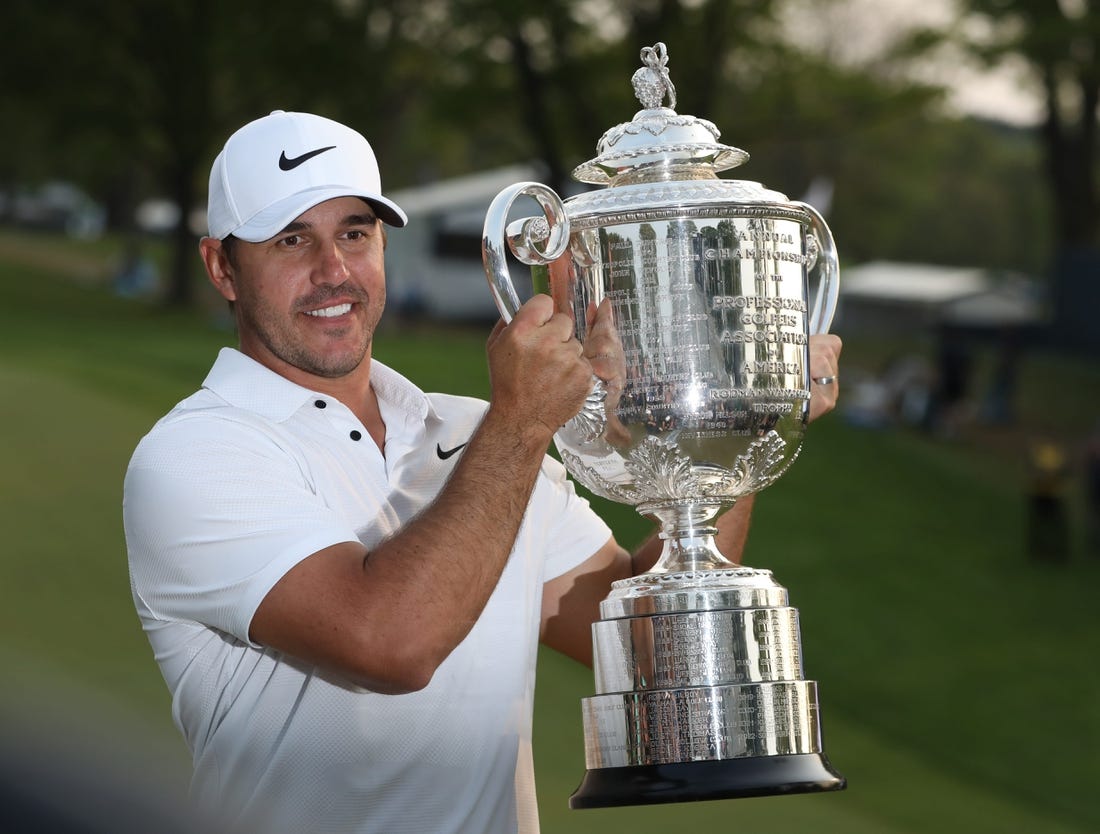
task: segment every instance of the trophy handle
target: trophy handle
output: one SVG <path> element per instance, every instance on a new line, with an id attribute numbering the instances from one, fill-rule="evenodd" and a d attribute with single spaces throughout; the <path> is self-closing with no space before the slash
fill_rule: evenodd
<path id="1" fill-rule="evenodd" d="M 820 275 L 820 280 L 809 323 L 809 333 L 813 335 L 827 333 L 835 313 L 839 291 L 839 268 L 835 242 L 830 230 L 821 214 L 809 204 L 795 201 L 794 205 L 808 213 L 815 242 L 818 248 L 815 265 Z"/>
<path id="2" fill-rule="evenodd" d="M 531 266 L 548 264 L 565 253 L 570 235 L 570 228 L 563 201 L 550 187 L 534 182 L 520 182 L 507 187 L 494 198 L 486 214 L 482 242 L 483 262 L 492 295 L 505 322 L 510 322 L 521 305 L 509 272 L 503 244 L 505 240 L 517 260 Z M 543 210 L 544 216 L 529 217 L 507 225 L 507 218 L 513 202 L 520 196 L 533 197 Z"/>

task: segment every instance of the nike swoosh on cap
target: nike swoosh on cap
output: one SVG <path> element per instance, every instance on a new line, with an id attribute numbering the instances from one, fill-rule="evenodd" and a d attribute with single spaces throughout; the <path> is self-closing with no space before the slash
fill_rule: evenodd
<path id="1" fill-rule="evenodd" d="M 337 146 L 328 146 L 313 150 L 292 158 L 286 156 L 285 151 L 281 152 L 278 164 L 280 169 L 284 171 L 290 171 L 312 158 L 327 151 L 335 148 Z"/>
<path id="2" fill-rule="evenodd" d="M 465 447 L 468 443 L 463 443 L 449 450 L 444 450 L 437 442 L 437 454 L 440 460 L 446 460 Z"/>

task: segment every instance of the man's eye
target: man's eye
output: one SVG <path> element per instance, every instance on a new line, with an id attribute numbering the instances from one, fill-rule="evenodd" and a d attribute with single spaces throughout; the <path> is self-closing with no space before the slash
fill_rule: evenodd
<path id="1" fill-rule="evenodd" d="M 300 236 L 295 234 L 284 236 L 279 242 L 282 246 L 293 247 L 299 244 L 301 240 Z"/>
<path id="2" fill-rule="evenodd" d="M 374 227 L 358 227 L 346 230 L 345 234 L 345 238 L 350 241 L 363 242 L 367 241 L 374 236 Z"/>

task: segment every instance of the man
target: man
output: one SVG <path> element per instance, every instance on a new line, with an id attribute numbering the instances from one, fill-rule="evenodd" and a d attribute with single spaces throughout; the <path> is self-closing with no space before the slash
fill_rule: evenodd
<path id="1" fill-rule="evenodd" d="M 208 235 L 200 245 L 209 280 L 234 308 L 240 350 L 223 349 L 199 392 L 182 402 L 140 442 L 126 475 L 124 513 L 135 603 L 173 697 L 173 714 L 194 755 L 194 795 L 229 823 L 246 831 L 329 832 L 537 832 L 530 743 L 537 641 L 591 663 L 590 627 L 612 580 L 649 568 L 659 549 L 655 540 L 631 558 L 573 489 L 547 451 L 554 432 L 580 409 L 594 371 L 567 317 L 538 295 L 489 337 L 490 402 L 423 392 L 372 357 L 372 337 L 385 303 L 383 223 L 402 227 L 407 217 L 381 190 L 377 166 L 368 142 L 354 130 L 318 116 L 277 111 L 236 131 L 212 165 Z M 739 555 L 752 503 L 745 500 L 720 520 L 722 550 Z M 835 376 L 839 341 L 830 339 L 814 347 L 814 375 Z M 831 409 L 836 393 L 832 384 L 815 398 L 815 413 Z"/>

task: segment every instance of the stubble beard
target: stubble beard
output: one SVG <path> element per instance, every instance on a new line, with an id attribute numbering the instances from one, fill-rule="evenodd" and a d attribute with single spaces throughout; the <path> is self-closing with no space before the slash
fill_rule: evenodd
<path id="1" fill-rule="evenodd" d="M 374 304 L 366 292 L 358 291 L 354 293 L 355 299 L 368 313 L 368 319 L 363 326 L 362 338 L 357 344 L 344 352 L 329 354 L 311 350 L 292 325 L 286 324 L 286 318 L 267 308 L 241 310 L 249 328 L 269 352 L 280 360 L 308 374 L 322 378 L 331 379 L 343 377 L 358 368 L 368 353 L 384 302 L 384 289 L 383 296 Z M 298 305 L 303 308 L 314 308 L 323 303 L 327 298 L 310 297 Z M 354 323 L 348 327 L 359 327 Z"/>

